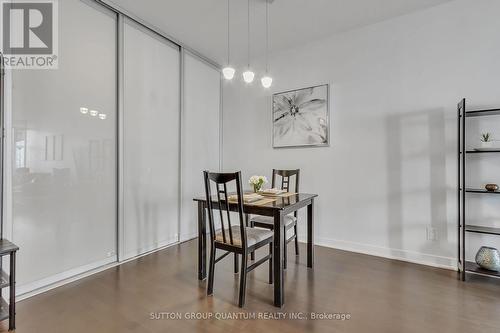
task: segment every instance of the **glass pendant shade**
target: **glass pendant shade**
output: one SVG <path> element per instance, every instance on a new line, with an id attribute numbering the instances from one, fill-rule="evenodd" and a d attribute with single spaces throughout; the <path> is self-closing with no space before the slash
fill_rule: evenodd
<path id="1" fill-rule="evenodd" d="M 253 82 L 255 74 L 250 70 L 248 69 L 247 71 L 243 72 L 243 78 L 246 83 L 250 83 Z"/>
<path id="2" fill-rule="evenodd" d="M 262 86 L 265 88 L 269 88 L 272 84 L 272 79 L 271 77 L 266 75 L 267 76 L 262 77 L 261 80 Z"/>
<path id="3" fill-rule="evenodd" d="M 235 69 L 229 66 L 223 68 L 222 72 L 225 79 L 229 80 L 233 79 L 233 78 L 235 74 Z"/>

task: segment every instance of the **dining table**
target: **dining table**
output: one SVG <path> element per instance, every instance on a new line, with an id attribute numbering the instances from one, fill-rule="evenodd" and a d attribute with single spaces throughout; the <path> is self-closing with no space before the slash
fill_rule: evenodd
<path id="1" fill-rule="evenodd" d="M 284 284 L 284 246 L 285 242 L 284 221 L 283 217 L 294 212 L 306 207 L 307 211 L 306 223 L 307 225 L 307 268 L 313 268 L 314 262 L 314 199 L 318 196 L 317 194 L 297 193 L 288 193 L 284 195 L 273 196 L 273 200 L 263 200 L 252 203 L 253 202 L 244 203 L 243 209 L 245 216 L 247 227 L 249 222 L 249 215 L 260 215 L 273 217 L 274 223 L 273 231 L 274 235 L 273 247 L 274 305 L 277 307 L 282 307 L 285 301 Z M 204 280 L 207 276 L 207 200 L 205 196 L 200 196 L 193 199 L 197 203 L 198 223 L 198 280 Z M 236 211 L 238 207 L 236 203 L 229 202 L 229 210 Z M 213 209 L 218 208 L 218 202 L 214 196 L 212 201 Z"/>

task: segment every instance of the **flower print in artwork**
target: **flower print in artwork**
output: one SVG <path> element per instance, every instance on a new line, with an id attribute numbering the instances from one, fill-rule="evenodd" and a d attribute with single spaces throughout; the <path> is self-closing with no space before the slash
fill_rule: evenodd
<path id="1" fill-rule="evenodd" d="M 311 146 L 320 146 L 329 144 L 329 134 L 328 85 L 322 85 L 313 87 L 280 93 L 273 95 L 273 147 L 277 148 L 284 147 Z"/>

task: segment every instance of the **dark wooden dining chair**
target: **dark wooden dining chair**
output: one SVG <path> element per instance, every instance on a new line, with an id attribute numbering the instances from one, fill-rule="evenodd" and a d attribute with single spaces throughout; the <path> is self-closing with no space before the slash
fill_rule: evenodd
<path id="1" fill-rule="evenodd" d="M 283 266 L 286 270 L 287 264 L 287 244 L 295 239 L 295 252 L 298 257 L 299 253 L 299 249 L 297 227 L 297 210 L 291 215 L 284 215 L 284 233 L 286 240 L 284 246 L 284 262 Z M 272 188 L 277 187 L 277 177 L 281 176 L 281 189 L 290 192 L 290 178 L 295 176 L 295 193 L 299 193 L 299 189 L 300 169 L 286 170 L 281 170 L 273 169 L 272 178 Z M 273 217 L 263 216 L 257 216 L 252 217 L 250 221 L 250 226 L 253 227 L 263 228 L 273 230 L 274 226 L 274 222 Z M 289 238 L 286 238 L 287 233 L 293 226 L 294 232 Z M 252 251 L 251 255 L 254 260 L 254 254 Z"/>
<path id="2" fill-rule="evenodd" d="M 204 177 L 210 234 L 210 253 L 207 295 L 213 295 L 215 264 L 231 253 L 235 253 L 235 273 L 236 271 L 238 255 L 241 255 L 240 285 L 239 292 L 239 307 L 243 307 L 245 301 L 246 281 L 247 273 L 269 260 L 269 283 L 273 282 L 272 252 L 273 246 L 273 232 L 268 230 L 252 228 L 248 227 L 244 221 L 242 184 L 240 172 L 232 173 L 212 173 L 204 170 Z M 269 254 L 248 267 L 248 254 L 266 245 L 269 245 Z M 237 201 L 229 201 L 228 184 L 234 181 L 236 184 Z M 214 210 L 219 212 L 221 226 L 220 230 L 215 230 Z M 232 223 L 231 219 L 230 208 L 237 208 L 237 215 L 239 224 Z M 227 251 L 216 259 L 216 250 L 218 249 Z M 212 195 L 211 186 L 211 182 L 215 183 L 215 195 Z"/>

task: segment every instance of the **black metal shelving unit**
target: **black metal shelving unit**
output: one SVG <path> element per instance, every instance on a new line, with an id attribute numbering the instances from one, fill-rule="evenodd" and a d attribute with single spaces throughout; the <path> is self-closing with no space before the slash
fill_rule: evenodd
<path id="1" fill-rule="evenodd" d="M 462 99 L 457 106 L 458 154 L 458 237 L 458 266 L 461 280 L 465 281 L 466 277 L 466 273 L 470 273 L 500 278 L 500 272 L 495 272 L 483 269 L 474 262 L 466 261 L 465 257 L 466 243 L 466 233 L 473 233 L 493 235 L 500 235 L 500 228 L 474 225 L 467 224 L 465 203 L 467 198 L 466 193 L 485 195 L 499 195 L 500 191 L 488 191 L 484 189 L 476 188 L 468 188 L 466 185 L 466 177 L 467 155 L 472 154 L 496 154 L 500 153 L 500 149 L 496 150 L 480 151 L 466 149 L 466 126 L 467 118 L 474 117 L 493 116 L 500 115 L 500 109 L 466 110 L 466 100 Z"/>
<path id="2" fill-rule="evenodd" d="M 0 259 L 5 256 L 9 256 L 10 261 L 10 265 L 9 274 L 6 273 L 0 265 L 0 321 L 2 320 L 9 319 L 9 330 L 15 330 L 15 275 L 16 253 L 19 249 L 16 245 L 5 239 L 0 239 Z M 2 289 L 9 287 L 9 303 L 7 303 L 3 296 Z"/>
<path id="3" fill-rule="evenodd" d="M 15 307 L 16 303 L 15 290 L 15 286 L 16 254 L 19 249 L 16 245 L 3 238 L 3 177 L 5 128 L 4 125 L 4 78 L 5 74 L 4 65 L 4 59 L 2 54 L 0 51 L 0 321 L 8 319 L 9 321 L 9 331 L 15 330 Z M 3 256 L 9 256 L 9 275 L 3 268 Z M 9 304 L 3 296 L 3 288 L 9 288 Z"/>

